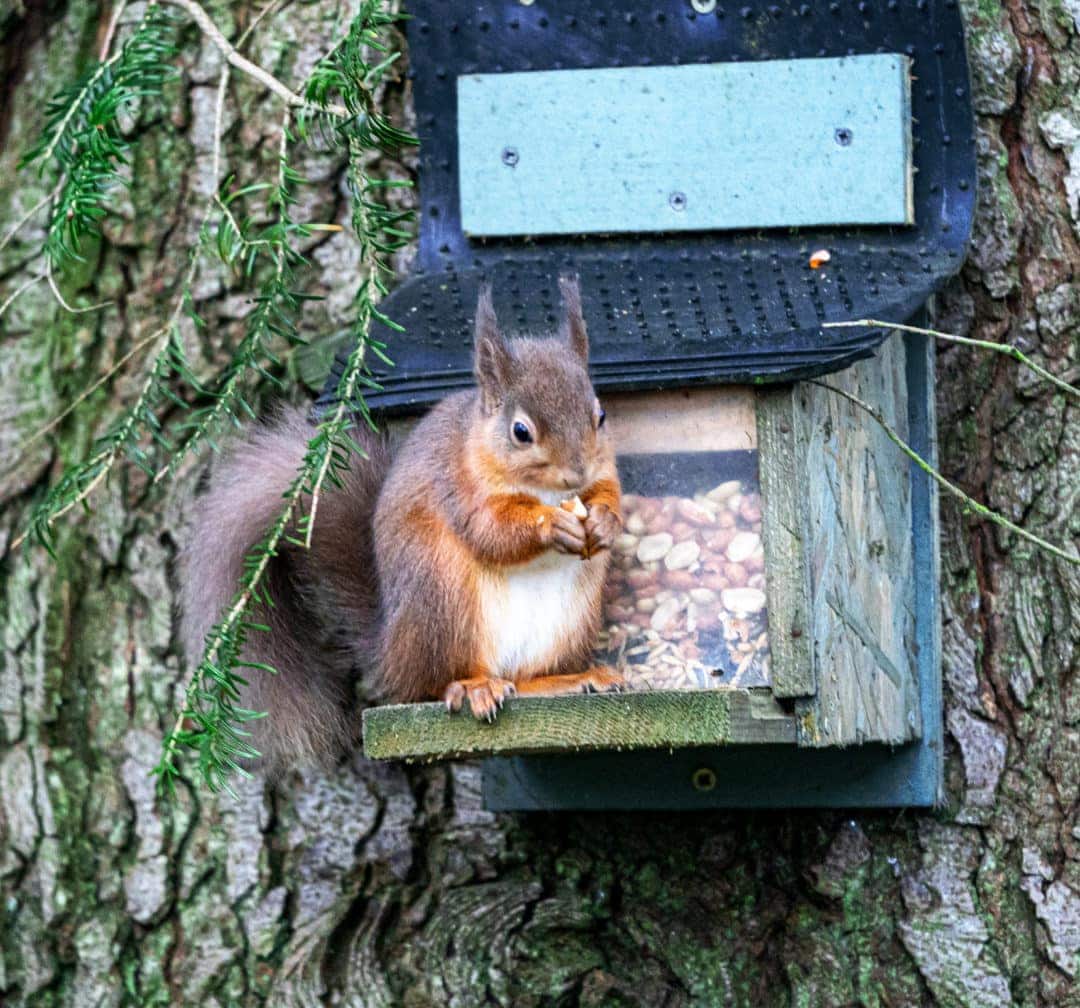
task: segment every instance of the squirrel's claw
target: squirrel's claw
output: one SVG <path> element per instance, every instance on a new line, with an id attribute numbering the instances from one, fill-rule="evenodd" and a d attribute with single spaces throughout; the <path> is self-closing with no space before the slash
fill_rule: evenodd
<path id="1" fill-rule="evenodd" d="M 595 666 L 584 673 L 581 687 L 583 692 L 588 693 L 622 692 L 626 689 L 626 680 L 621 674 L 606 666 Z"/>
<path id="2" fill-rule="evenodd" d="M 585 526 L 587 549 L 587 555 L 594 555 L 609 548 L 622 529 L 622 523 L 620 517 L 605 505 L 601 504 L 592 508 L 585 522 Z"/>
<path id="3" fill-rule="evenodd" d="M 464 699 L 468 698 L 470 709 L 475 719 L 493 723 L 497 713 L 503 706 L 507 697 L 517 692 L 513 682 L 495 676 L 475 676 L 466 679 L 453 681 L 446 688 L 443 699 L 449 712 L 461 711 Z"/>

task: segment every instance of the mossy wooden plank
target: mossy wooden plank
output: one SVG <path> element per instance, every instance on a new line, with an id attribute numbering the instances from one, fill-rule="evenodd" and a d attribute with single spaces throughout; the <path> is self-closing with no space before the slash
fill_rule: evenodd
<path id="1" fill-rule="evenodd" d="M 511 698 L 493 724 L 475 720 L 467 711 L 449 714 L 441 703 L 429 703 L 368 708 L 363 715 L 364 751 L 371 758 L 429 760 L 468 756 L 691 747 L 735 743 L 794 743 L 795 719 L 783 713 L 768 694 L 738 689 L 694 691 L 655 691 L 614 694 Z"/>
<path id="2" fill-rule="evenodd" d="M 774 695 L 780 698 L 808 697 L 815 693 L 815 674 L 810 626 L 810 585 L 806 550 L 807 544 L 804 457 L 796 451 L 795 416 L 792 386 L 761 390 L 757 393 L 757 421 L 763 522 L 762 529 L 765 564 L 771 679 Z"/>

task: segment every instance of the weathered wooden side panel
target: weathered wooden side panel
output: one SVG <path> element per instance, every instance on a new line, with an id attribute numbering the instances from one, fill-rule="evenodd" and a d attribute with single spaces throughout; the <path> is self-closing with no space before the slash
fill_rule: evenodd
<path id="1" fill-rule="evenodd" d="M 876 422 L 865 411 L 819 384 L 799 383 L 793 396 L 795 445 L 803 464 L 810 594 L 810 628 L 817 679 L 816 697 L 799 703 L 801 744 L 814 746 L 855 744 L 870 741 L 899 743 L 919 736 L 920 720 L 915 698 L 915 639 L 911 485 L 909 465 Z M 902 438 L 907 436 L 908 421 L 905 349 L 901 336 L 893 336 L 876 356 L 824 380 L 876 407 Z"/>
<path id="2" fill-rule="evenodd" d="M 814 656 L 809 628 L 810 612 L 810 587 L 807 551 L 808 533 L 804 496 L 805 486 L 805 457 L 796 449 L 793 387 L 783 387 L 759 391 L 757 399 L 757 420 L 759 451 L 759 470 L 762 498 L 762 524 L 771 661 L 771 681 L 774 695 L 779 698 L 811 697 L 816 691 Z"/>

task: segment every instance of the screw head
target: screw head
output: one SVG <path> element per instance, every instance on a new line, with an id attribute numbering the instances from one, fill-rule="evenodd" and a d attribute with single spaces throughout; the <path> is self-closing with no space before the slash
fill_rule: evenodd
<path id="1" fill-rule="evenodd" d="M 694 11 L 700 14 L 709 14 L 713 12 L 717 5 L 717 0 L 690 0 L 690 4 Z"/>
<path id="2" fill-rule="evenodd" d="M 708 792 L 713 790 L 717 785 L 717 776 L 714 770 L 708 767 L 700 767 L 694 771 L 691 777 L 691 783 L 694 789 L 701 792 Z"/>
<path id="3" fill-rule="evenodd" d="M 517 149 L 513 147 L 505 147 L 501 153 L 501 159 L 504 164 L 511 167 L 515 166 L 519 160 L 519 153 Z"/>
<path id="4" fill-rule="evenodd" d="M 835 128 L 834 135 L 835 142 L 839 145 L 845 147 L 850 146 L 853 140 L 853 133 L 851 129 L 846 127 Z"/>
<path id="5" fill-rule="evenodd" d="M 687 205 L 687 198 L 684 193 L 678 191 L 670 193 L 669 200 L 669 204 L 672 209 L 677 212 L 683 212 Z"/>

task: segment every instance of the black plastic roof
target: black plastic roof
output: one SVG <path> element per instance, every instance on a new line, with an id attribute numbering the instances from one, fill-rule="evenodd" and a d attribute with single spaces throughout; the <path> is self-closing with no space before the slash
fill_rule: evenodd
<path id="1" fill-rule="evenodd" d="M 594 379 L 600 389 L 648 389 L 700 384 L 789 381 L 837 370 L 872 352 L 886 334 L 874 329 L 821 329 L 821 322 L 872 317 L 902 322 L 961 266 L 971 228 L 976 189 L 973 126 L 962 24 L 956 0 L 880 0 L 804 3 L 718 3 L 711 14 L 698 14 L 689 0 L 539 0 L 527 6 L 516 0 L 480 3 L 463 0 L 411 0 L 408 34 L 420 146 L 421 244 L 414 272 L 388 297 L 382 309 L 407 329 L 405 335 L 380 330 L 396 367 L 375 373 L 384 390 L 366 395 L 370 405 L 393 411 L 413 411 L 471 383 L 472 322 L 477 290 L 482 279 L 493 280 L 496 311 L 505 329 L 540 333 L 556 326 L 560 311 L 556 280 L 559 272 L 578 272 L 590 334 Z M 462 234 L 458 201 L 455 79 L 458 75 L 529 70 L 782 59 L 882 52 L 907 53 L 913 63 L 914 226 L 663 234 L 613 237 L 471 240 Z M 828 248 L 832 259 L 820 271 L 807 268 L 812 251 Z M 330 375 L 323 402 L 332 396 L 340 363 Z"/>

